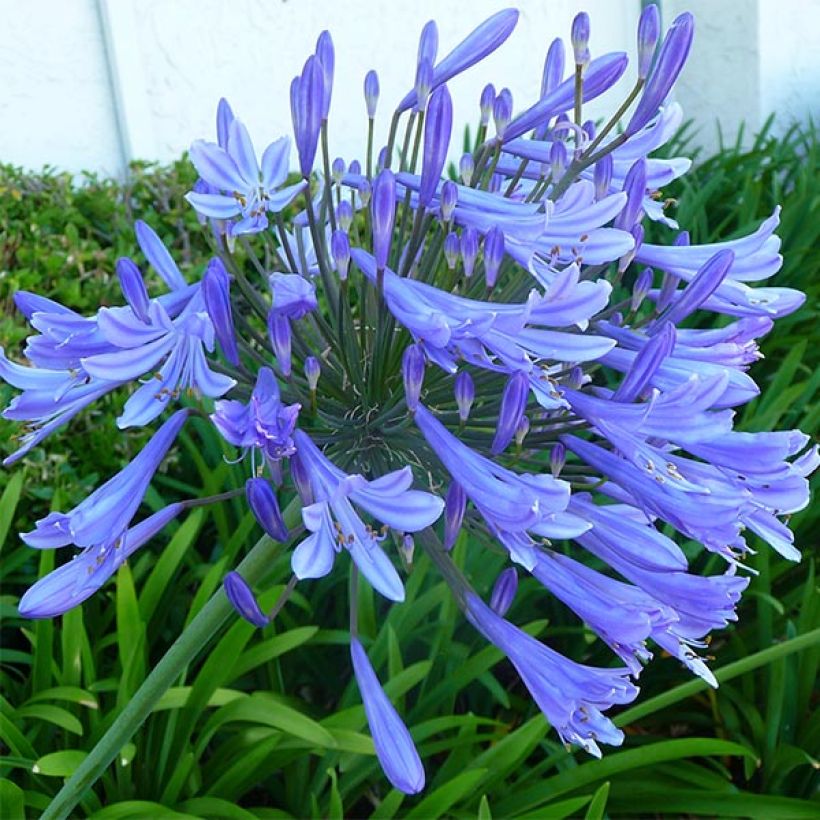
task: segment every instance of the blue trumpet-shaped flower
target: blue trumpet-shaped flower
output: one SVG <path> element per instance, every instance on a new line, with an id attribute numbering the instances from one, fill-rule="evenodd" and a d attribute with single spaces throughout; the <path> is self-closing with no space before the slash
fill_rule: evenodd
<path id="1" fill-rule="evenodd" d="M 416 532 L 436 522 L 443 509 L 443 502 L 433 494 L 411 489 L 412 475 L 409 467 L 386 474 L 371 482 L 362 476 L 345 474 L 326 458 L 306 434 L 297 430 L 294 435 L 298 459 L 310 482 L 315 502 L 303 509 L 303 521 L 311 535 L 299 544 L 293 553 L 292 564 L 294 572 L 299 578 L 313 578 L 325 576 L 332 568 L 336 552 L 346 548 L 359 569 L 375 588 L 389 599 L 399 601 L 404 600 L 404 589 L 396 569 L 379 544 L 385 534 L 365 524 L 353 507 L 354 503 L 385 525 L 401 532 Z"/>
<path id="2" fill-rule="evenodd" d="M 134 552 L 166 527 L 183 510 L 183 504 L 177 503 L 166 507 L 127 529 L 98 543 L 87 546 L 75 557 L 38 581 L 23 595 L 18 606 L 20 614 L 25 617 L 39 619 L 56 617 L 79 605 L 97 591 Z"/>
<path id="3" fill-rule="evenodd" d="M 225 145 L 199 140 L 193 143 L 190 150 L 191 159 L 201 177 L 214 190 L 207 192 L 192 191 L 185 197 L 195 209 L 204 216 L 222 220 L 239 219 L 230 224 L 231 235 L 254 233 L 265 229 L 268 224 L 268 213 L 279 213 L 305 188 L 304 181 L 282 188 L 287 179 L 290 142 L 286 136 L 268 145 L 258 162 L 247 128 L 235 117 L 228 125 Z"/>
<path id="4" fill-rule="evenodd" d="M 186 389 L 212 398 L 221 396 L 237 383 L 234 379 L 212 370 L 204 353 L 214 350 L 214 327 L 205 307 L 201 292 L 197 292 L 177 317 L 172 319 L 159 300 L 154 300 L 149 307 L 147 323 L 139 319 L 131 309 L 101 309 L 98 320 L 101 333 L 116 350 L 81 358 L 82 369 L 94 378 L 121 383 L 154 372 L 127 401 L 117 424 L 122 428 L 145 425 L 158 416 L 170 400 L 178 398 Z"/>
<path id="5" fill-rule="evenodd" d="M 266 458 L 275 461 L 291 456 L 296 451 L 293 437 L 300 408 L 298 404 L 288 405 L 282 404 L 279 386 L 271 368 L 261 368 L 249 402 L 245 403 L 237 400 L 222 400 L 217 402 L 211 418 L 216 427 L 228 442 L 243 449 L 258 448 Z"/>
<path id="6" fill-rule="evenodd" d="M 536 702 L 548 720 L 566 743 L 576 743 L 595 756 L 601 757 L 599 742 L 620 746 L 625 735 L 602 713 L 613 705 L 631 702 L 638 695 L 638 689 L 628 681 L 629 672 L 627 668 L 595 668 L 575 663 L 549 648 L 498 615 L 475 595 L 470 595 L 466 602 L 466 614 L 471 623 L 490 641 L 505 653 L 513 664 Z"/>

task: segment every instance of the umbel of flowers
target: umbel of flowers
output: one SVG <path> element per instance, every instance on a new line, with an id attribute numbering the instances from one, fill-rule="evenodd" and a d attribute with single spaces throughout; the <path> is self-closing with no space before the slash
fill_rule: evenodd
<path id="1" fill-rule="evenodd" d="M 24 424 L 19 448 L 5 460 L 10 465 L 110 390 L 129 390 L 119 429 L 162 423 L 140 455 L 68 513 L 52 512 L 21 538 L 34 549 L 70 547 L 74 557 L 34 585 L 19 603 L 26 617 L 53 618 L 91 596 L 134 551 L 190 506 L 219 502 L 233 493 L 179 501 L 143 519 L 138 510 L 153 475 L 192 413 L 206 417 L 243 460 L 247 503 L 267 535 L 290 545 L 293 577 L 272 613 L 262 612 L 248 583 L 235 571 L 225 578 L 225 591 L 240 615 L 261 627 L 270 622 L 298 582 L 339 571 L 364 580 L 391 602 L 403 601 L 402 566 L 418 545 L 431 556 L 473 627 L 508 656 L 550 723 L 563 739 L 600 756 L 599 743 L 618 745 L 624 738 L 605 712 L 636 697 L 639 671 L 658 646 L 715 686 L 699 652 L 709 632 L 730 622 L 743 589 L 748 530 L 789 560 L 800 559 L 783 516 L 805 507 L 818 453 L 800 431 L 736 432 L 733 411 L 759 393 L 747 372 L 774 320 L 797 309 L 805 297 L 795 290 L 763 285 L 780 267 L 777 211 L 749 236 L 708 246 L 693 245 L 666 210 L 661 188 L 688 170 L 690 160 L 651 158 L 682 122 L 681 108 L 666 101 L 686 59 L 694 33 L 692 16 L 681 14 L 660 41 L 658 10 L 650 5 L 639 19 L 636 83 L 601 125 L 584 117 L 586 103 L 610 90 L 627 70 L 627 54 L 591 55 L 588 15 L 575 17 L 568 51 L 559 38 L 548 48 L 539 99 L 516 105 L 508 88 L 485 87 L 480 99 L 477 142 L 448 175 L 453 119 L 448 81 L 502 46 L 518 21 L 516 10 L 501 10 L 441 58 L 435 22 L 423 27 L 413 84 L 391 113 L 388 144 L 377 152 L 372 144 L 380 90 L 375 71 L 364 78 L 365 156 L 361 159 L 332 158 L 329 148 L 335 49 L 326 31 L 289 88 L 298 171 L 289 170 L 290 140 L 284 135 L 259 152 L 225 100 L 218 105 L 216 141 L 196 140 L 189 154 L 201 178 L 187 197 L 213 236 L 214 256 L 196 281 L 188 282 L 157 235 L 142 221 L 135 226 L 137 244 L 164 287 L 125 257 L 116 264 L 125 304 L 85 317 L 43 296 L 20 291 L 15 301 L 36 332 L 26 342 L 27 367 L 0 355 L 0 377 L 20 390 L 3 414 Z M 448 553 L 462 532 L 471 550 L 502 548 L 519 571 L 530 573 L 612 648 L 615 666 L 595 668 L 569 660 L 504 618 L 518 585 L 516 569 L 505 569 L 486 602 L 456 569 Z M 350 657 L 380 762 L 391 784 L 410 794 L 422 790 L 426 775 L 408 729 L 383 692 L 351 611 Z M 691 573 L 669 527 L 725 559 L 725 573 L 704 577 Z M 297 497 L 303 526 L 291 537 L 279 502 Z M 666 225 L 670 241 L 660 246 L 643 240 L 647 219 Z M 711 312 L 725 319 L 713 330 L 703 319 Z"/>

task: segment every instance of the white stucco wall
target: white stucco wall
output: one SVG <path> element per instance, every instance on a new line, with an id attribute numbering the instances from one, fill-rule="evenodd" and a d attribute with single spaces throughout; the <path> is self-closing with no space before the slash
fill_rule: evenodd
<path id="1" fill-rule="evenodd" d="M 123 172 L 125 156 L 165 160 L 178 156 L 195 137 L 213 137 L 215 104 L 221 95 L 228 97 L 238 115 L 247 123 L 258 147 L 291 129 L 287 88 L 324 27 L 330 29 L 336 45 L 336 79 L 331 117 L 331 151 L 348 159 L 362 152 L 364 135 L 363 75 L 370 67 L 379 70 L 382 92 L 376 145 L 383 143 L 391 106 L 412 86 L 418 33 L 430 17 L 438 19 L 442 55 L 478 23 L 514 0 L 480 0 L 448 4 L 430 0 L 43 0 L 36 2 L 0 1 L 0 160 L 35 168 L 48 164 L 72 171 L 87 169 L 116 174 Z M 661 0 L 665 24 L 684 7 L 696 12 L 696 43 L 676 95 L 701 128 L 701 141 L 712 147 L 718 118 L 730 139 L 743 119 L 755 130 L 771 110 L 779 110 L 783 124 L 808 112 L 820 119 L 820 48 L 817 39 L 820 0 Z M 568 38 L 571 17 L 582 8 L 591 13 L 593 54 L 618 49 L 633 51 L 640 0 L 520 0 L 521 19 L 513 35 L 497 53 L 452 82 L 457 127 L 475 120 L 478 94 L 486 81 L 511 87 L 518 110 L 537 96 L 544 56 L 552 37 Z M 606 109 L 592 104 L 593 116 Z"/>
<path id="2" fill-rule="evenodd" d="M 38 169 L 47 164 L 74 171 L 85 169 L 115 171 L 123 167 L 114 122 L 114 108 L 94 0 L 50 0 L 28 3 L 15 0 L 0 0 L 0 160 Z"/>
<path id="3" fill-rule="evenodd" d="M 224 94 L 260 143 L 290 132 L 289 84 L 314 46 L 317 35 L 326 27 L 332 34 L 336 49 L 336 75 L 330 119 L 331 152 L 349 159 L 363 153 L 366 121 L 361 85 L 366 71 L 374 67 L 379 73 L 382 95 L 377 123 L 376 146 L 386 142 L 389 112 L 413 85 L 418 35 L 427 19 L 438 19 L 442 55 L 485 18 L 508 4 L 495 0 L 473 0 L 468 4 L 444 5 L 434 0 L 384 3 L 369 0 L 280 2 L 179 0 L 172 4 L 158 0 L 142 0 L 136 37 L 142 50 L 158 156 L 176 157 L 194 136 L 212 136 L 216 101 Z M 552 37 L 568 34 L 572 17 L 583 4 L 593 16 L 593 46 L 600 51 L 629 47 L 639 11 L 634 2 L 527 0 L 518 4 L 522 18 L 509 40 L 494 55 L 450 83 L 455 105 L 454 121 L 459 124 L 476 121 L 480 91 L 486 82 L 509 86 L 519 104 L 537 99 L 545 51 Z"/>
<path id="4" fill-rule="evenodd" d="M 719 127 L 725 142 L 734 143 L 741 122 L 746 124 L 743 141 L 747 146 L 770 114 L 776 113 L 774 133 L 782 133 L 795 122 L 820 121 L 820 0 L 662 0 L 663 15 L 667 24 L 680 12 L 689 9 L 696 17 L 696 32 L 691 54 L 676 88 L 676 97 L 698 128 L 697 142 L 708 152 L 718 148 Z"/>

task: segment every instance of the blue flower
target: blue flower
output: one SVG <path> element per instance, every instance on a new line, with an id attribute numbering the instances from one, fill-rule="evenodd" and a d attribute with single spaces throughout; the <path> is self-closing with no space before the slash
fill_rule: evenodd
<path id="1" fill-rule="evenodd" d="M 302 515 L 305 526 L 312 534 L 297 546 L 292 557 L 293 572 L 300 578 L 313 578 L 325 576 L 332 568 L 336 552 L 347 548 L 360 571 L 378 591 L 391 600 L 400 601 L 404 600 L 404 587 L 395 568 L 379 544 L 387 530 L 380 532 L 363 522 L 354 508 L 353 502 L 382 523 L 401 532 L 417 532 L 432 524 L 439 518 L 444 506 L 442 500 L 430 493 L 410 489 L 413 479 L 410 467 L 388 473 L 370 482 L 360 475 L 347 475 L 326 458 L 306 434 L 298 430 L 294 434 L 298 459 L 309 479 L 315 502 L 303 508 Z"/>
<path id="2" fill-rule="evenodd" d="M 151 371 L 155 371 L 129 398 L 117 423 L 120 428 L 145 425 L 157 417 L 171 400 L 179 397 L 183 391 L 198 392 L 209 397 L 221 396 L 236 384 L 235 380 L 211 369 L 204 353 L 214 350 L 214 327 L 206 310 L 201 292 L 197 291 L 177 317 L 172 319 L 160 301 L 154 300 L 150 305 L 147 324 L 139 319 L 130 308 L 102 308 L 99 314 L 98 322 L 101 333 L 114 347 L 115 351 L 82 358 L 81 364 L 85 372 L 94 378 L 122 383 L 137 378 Z"/>
<path id="3" fill-rule="evenodd" d="M 269 145 L 258 162 L 247 130 L 240 120 L 233 118 L 228 126 L 225 146 L 199 139 L 193 143 L 190 150 L 191 159 L 202 179 L 218 193 L 192 191 L 185 197 L 200 214 L 217 219 L 227 220 L 237 216 L 242 217 L 229 225 L 230 234 L 235 235 L 259 232 L 268 227 L 268 213 L 279 213 L 306 187 L 304 181 L 282 188 L 287 179 L 290 142 L 285 136 Z"/>
<path id="4" fill-rule="evenodd" d="M 23 595 L 17 608 L 23 617 L 39 619 L 56 617 L 79 605 L 97 591 L 135 551 L 161 531 L 184 509 L 180 502 L 166 507 L 116 536 L 85 548 L 75 557 L 38 581 Z"/>
<path id="5" fill-rule="evenodd" d="M 638 689 L 628 680 L 629 668 L 606 669 L 582 665 L 568 659 L 541 643 L 498 615 L 475 595 L 468 595 L 466 602 L 466 614 L 471 623 L 491 642 L 504 652 L 515 667 L 527 688 L 549 722 L 566 743 L 576 743 L 595 756 L 602 757 L 598 742 L 617 746 L 623 742 L 624 734 L 602 713 L 613 705 L 629 703 L 638 695 Z"/>
<path id="6" fill-rule="evenodd" d="M 264 367 L 259 370 L 256 383 L 248 403 L 235 400 L 223 400 L 216 402 L 211 419 L 224 438 L 230 443 L 244 449 L 258 447 L 269 461 L 276 461 L 291 456 L 295 451 L 293 436 L 300 408 L 300 404 L 286 405 L 282 403 L 278 383 L 271 369 Z"/>

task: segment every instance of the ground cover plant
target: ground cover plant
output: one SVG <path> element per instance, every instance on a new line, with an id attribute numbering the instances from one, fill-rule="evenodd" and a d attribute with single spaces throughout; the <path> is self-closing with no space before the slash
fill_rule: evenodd
<path id="1" fill-rule="evenodd" d="M 116 746 L 117 759 L 91 791 L 79 790 L 81 812 L 102 816 L 440 816 L 563 816 L 681 812 L 738 816 L 812 816 L 818 726 L 811 702 L 817 663 L 817 609 L 812 561 L 794 567 L 769 555 L 765 546 L 743 560 L 759 572 L 744 595 L 739 626 L 719 632 L 710 649 L 720 690 L 699 679 L 684 682 L 678 662 L 660 659 L 641 674 L 642 700 L 613 714 L 616 725 L 627 731 L 628 743 L 598 762 L 562 744 L 545 723 L 510 666 L 458 616 L 456 603 L 435 567 L 444 559 L 399 541 L 405 573 L 404 604 L 390 608 L 365 582 L 353 585 L 358 634 L 391 699 L 408 724 L 427 771 L 427 791 L 413 799 L 385 785 L 367 730 L 378 731 L 359 701 L 348 660 L 348 580 L 336 573 L 292 590 L 290 553 L 264 540 L 268 553 L 248 572 L 267 612 L 286 590 L 289 603 L 262 629 L 222 616 L 206 652 L 192 651 L 138 733 Z M 95 435 L 110 443 L 113 419 L 124 414 L 124 400 L 113 394 L 86 424 L 60 435 L 72 457 L 54 460 L 34 450 L 24 472 L 6 476 L 0 524 L 5 598 L 3 740 L 8 748 L 2 798 L 16 812 L 45 810 L 64 778 L 82 768 L 95 744 L 134 703 L 134 696 L 173 640 L 192 622 L 259 533 L 256 518 L 241 494 L 248 472 L 229 442 L 198 415 L 187 421 L 177 449 L 146 492 L 143 510 L 155 514 L 180 500 L 230 493 L 221 504 L 184 510 L 157 543 L 134 554 L 102 591 L 55 621 L 22 622 L 15 612 L 23 592 L 35 579 L 30 549 L 17 545 L 16 535 L 50 510 L 69 509 L 137 453 L 149 438 L 142 431 L 97 448 L 115 463 L 101 466 L 90 451 Z M 745 235 L 782 202 L 787 268 L 778 283 L 815 293 L 816 142 L 813 134 L 794 131 L 783 141 L 762 136 L 751 152 L 729 149 L 664 190 L 680 199 L 674 214 L 681 222 L 690 208 L 693 244 Z M 743 410 L 737 428 L 757 431 L 795 427 L 816 431 L 816 365 L 811 308 L 780 321 L 764 343 L 770 358 L 759 365 L 765 390 Z M 506 617 L 574 662 L 610 668 L 612 652 L 532 578 L 522 578 Z M 90 251 L 101 302 L 89 301 L 87 312 L 115 299 L 112 259 L 123 252 L 120 234 L 105 233 L 105 224 L 132 208 L 134 194 L 104 184 L 70 214 L 69 248 Z M 195 282 L 210 267 L 211 252 L 181 201 L 191 183 L 184 171 L 137 175 L 137 185 L 167 191 L 151 221 L 180 257 L 186 280 Z M 467 531 L 455 536 L 449 561 L 480 594 L 510 603 L 507 554 L 490 543 L 475 549 L 476 521 L 470 513 Z M 414 366 L 395 355 L 392 369 L 382 381 L 410 404 L 419 401 Z M 639 281 L 641 267 L 615 264 L 602 271 L 628 302 L 650 287 Z M 704 577 L 720 572 L 723 560 L 689 539 L 681 542 L 692 572 Z M 240 233 L 224 258 L 237 279 L 254 260 Z M 487 284 L 488 237 L 474 277 L 461 276 L 462 291 L 480 298 Z M 31 266 L 9 265 L 4 277 L 41 277 L 48 254 Z M 231 595 L 245 615 L 262 620 L 239 580 Z M 499 431 L 478 423 L 476 447 L 490 454 Z M 520 470 L 537 425 L 531 424 L 522 452 L 510 446 L 509 464 Z M 803 509 L 789 521 L 798 536 L 810 532 L 812 512 Z M 462 225 L 459 274 L 471 255 L 470 225 Z M 645 294 L 632 320 L 639 326 L 657 315 Z M 48 296 L 69 302 L 73 280 L 60 277 Z M 10 217 L 2 236 L 5 249 L 24 246 Z M 282 327 L 271 334 L 280 373 L 286 358 Z M 370 212 L 366 206 L 351 222 L 350 234 L 365 233 Z M 37 576 L 44 577 L 55 565 L 54 552 L 42 551 Z M 437 377 L 426 371 L 421 402 L 430 402 Z M 477 408 L 505 416 L 505 405 L 483 400 L 479 392 Z M 38 182 L 7 172 L 11 192 Z M 498 273 L 499 289 L 515 271 L 508 258 Z M 372 341 L 378 341 L 379 300 L 373 299 Z M 415 205 L 410 190 L 399 198 L 399 214 Z M 8 319 L 9 338 L 22 339 L 19 320 Z M 253 321 L 250 295 L 236 322 Z M 64 197 L 78 195 L 72 185 L 51 180 Z M 731 196 L 721 199 L 720 176 L 732 181 Z M 381 752 L 382 764 L 396 781 L 395 762 Z M 68 236 L 55 213 L 54 242 Z M 370 195 L 374 226 L 379 191 L 374 182 Z M 305 374 L 303 407 L 311 407 L 309 374 Z M 504 123 L 506 100 L 501 93 L 497 121 Z M 258 516 L 277 535 L 275 516 Z M 329 362 L 322 358 L 320 386 L 328 377 Z M 298 522 L 287 505 L 283 516 L 291 527 Z M 511 393 L 501 376 L 496 397 Z M 293 352 L 301 359 L 295 320 Z M 346 254 L 332 251 L 337 271 Z M 646 244 L 659 228 L 648 223 Z M 66 453 L 50 439 L 49 453 Z M 83 286 L 82 299 L 98 295 Z"/>

